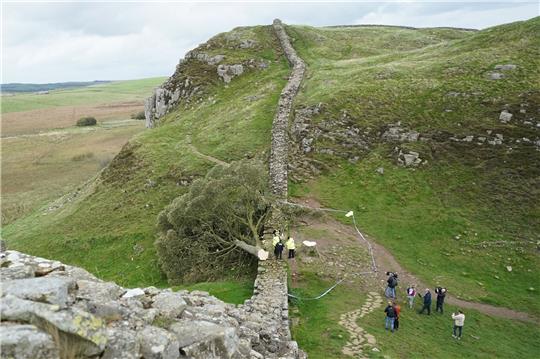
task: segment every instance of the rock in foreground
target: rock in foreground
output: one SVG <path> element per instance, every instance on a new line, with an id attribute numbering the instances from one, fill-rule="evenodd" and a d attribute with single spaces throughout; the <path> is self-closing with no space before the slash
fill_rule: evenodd
<path id="1" fill-rule="evenodd" d="M 2 345 L 2 354 L 11 358 L 24 359 L 59 358 L 71 354 L 83 358 L 102 358 L 113 359 L 136 358 L 161 358 L 165 359 L 188 358 L 300 358 L 305 356 L 290 338 L 287 323 L 282 323 L 287 314 L 277 315 L 286 309 L 286 289 L 276 292 L 271 286 L 266 290 L 259 285 L 258 291 L 245 305 L 237 306 L 223 302 L 205 292 L 174 292 L 170 289 L 161 290 L 154 287 L 127 289 L 110 282 L 101 281 L 85 270 L 14 251 L 2 252 L 2 264 L 0 270 L 2 281 L 0 312 L 1 317 L 0 338 Z M 259 298 L 267 300 L 269 295 L 281 296 L 267 304 L 276 306 L 272 312 L 266 305 L 265 312 L 260 312 L 251 304 Z M 260 277 L 273 274 L 266 272 L 259 275 L 258 284 L 263 282 Z"/>

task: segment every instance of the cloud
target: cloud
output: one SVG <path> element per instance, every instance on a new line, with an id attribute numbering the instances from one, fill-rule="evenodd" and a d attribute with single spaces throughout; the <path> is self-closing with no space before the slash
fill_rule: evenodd
<path id="1" fill-rule="evenodd" d="M 407 2 L 395 1 L 390 3 L 269 3 L 265 2 L 253 3 L 173 3 L 169 2 L 161 3 L 4 3 L 2 18 L 2 82 L 54 82 L 80 80 L 128 79 L 155 76 L 168 76 L 173 72 L 178 61 L 186 52 L 219 32 L 228 31 L 235 27 L 270 23 L 276 17 L 290 23 L 318 26 L 328 25 L 373 23 L 418 26 L 447 26 L 480 28 L 528 18 L 538 15 L 537 3 L 507 2 L 491 3 Z"/>

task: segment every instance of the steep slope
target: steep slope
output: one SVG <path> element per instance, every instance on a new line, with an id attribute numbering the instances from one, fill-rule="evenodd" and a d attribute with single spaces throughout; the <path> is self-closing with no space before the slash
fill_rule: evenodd
<path id="1" fill-rule="evenodd" d="M 293 44 L 308 66 L 308 77 L 298 98 L 295 115 L 291 122 L 291 131 L 296 143 L 292 147 L 292 196 L 317 198 L 326 207 L 355 210 L 363 229 L 392 252 L 401 264 L 427 282 L 446 286 L 458 297 L 511 307 L 536 314 L 540 313 L 536 269 L 540 263 L 536 249 L 540 231 L 538 198 L 540 159 L 538 107 L 540 103 L 539 74 L 540 17 L 531 20 L 500 26 L 477 32 L 442 29 L 399 29 L 382 27 L 318 28 L 291 26 L 286 29 L 295 40 Z"/>
<path id="2" fill-rule="evenodd" d="M 67 263 L 83 266 L 102 278 L 115 280 L 122 285 L 156 285 L 165 281 L 157 266 L 154 245 L 154 230 L 157 214 L 175 197 L 185 192 L 193 179 L 203 175 L 214 165 L 207 156 L 227 161 L 264 155 L 269 148 L 273 115 L 279 94 L 286 81 L 289 69 L 270 25 L 238 29 L 216 36 L 190 53 L 163 87 L 188 83 L 189 92 L 179 92 L 175 106 L 167 105 L 166 116 L 160 118 L 158 127 L 145 132 L 131 140 L 96 180 L 81 188 L 75 200 L 65 201 L 53 211 L 44 208 L 21 220 L 4 228 L 3 235 L 10 247 L 33 254 L 59 259 Z M 218 66 L 243 64 L 243 72 L 236 76 L 218 71 Z M 207 59 L 220 54 L 218 63 Z M 216 276 L 227 276 L 229 273 L 216 273 Z"/>

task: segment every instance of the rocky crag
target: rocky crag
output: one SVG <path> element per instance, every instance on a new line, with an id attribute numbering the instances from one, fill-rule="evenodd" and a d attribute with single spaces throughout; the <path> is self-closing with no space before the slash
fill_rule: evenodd
<path id="1" fill-rule="evenodd" d="M 83 269 L 13 251 L 2 252 L 1 275 L 2 279 L 1 320 L 0 336 L 3 357 L 29 359 L 76 357 L 109 359 L 146 358 L 174 359 L 179 358 L 304 358 L 295 341 L 290 340 L 287 300 L 286 271 L 279 263 L 269 262 L 261 264 L 255 286 L 253 297 L 240 306 L 225 303 L 205 292 L 164 290 L 153 287 L 129 289 L 120 287 L 114 283 L 102 281 Z"/>
<path id="2" fill-rule="evenodd" d="M 230 59 L 224 54 L 211 54 L 225 50 L 255 50 L 258 45 L 255 40 L 232 37 L 221 39 L 219 35 L 186 54 L 184 58 L 180 60 L 173 75 L 159 87 L 155 89 L 151 96 L 145 102 L 145 110 L 146 128 L 152 128 L 156 126 L 159 119 L 181 104 L 188 108 L 200 103 L 205 100 L 211 100 L 210 88 L 215 85 L 229 84 L 234 78 L 252 70 L 265 70 L 268 66 L 268 61 L 258 58 L 254 52 L 248 57 L 239 60 Z"/>

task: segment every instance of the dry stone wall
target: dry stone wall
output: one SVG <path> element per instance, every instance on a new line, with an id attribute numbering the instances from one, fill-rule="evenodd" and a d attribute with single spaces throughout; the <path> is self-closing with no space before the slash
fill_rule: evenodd
<path id="1" fill-rule="evenodd" d="M 285 54 L 292 68 L 292 70 L 288 81 L 280 96 L 275 116 L 273 121 L 271 150 L 270 161 L 270 186 L 273 193 L 283 198 L 287 198 L 288 188 L 288 125 L 289 117 L 295 97 L 302 82 L 306 67 L 304 62 L 297 54 L 293 47 L 281 21 L 277 19 L 273 22 L 274 31 L 279 40 Z"/>
<path id="2" fill-rule="evenodd" d="M 2 356 L 24 359 L 53 359 L 67 356 L 66 350 L 74 351 L 77 357 L 110 359 L 151 358 L 171 359 L 184 358 L 235 358 L 300 358 L 302 354 L 295 343 L 290 340 L 287 318 L 287 302 L 286 273 L 283 267 L 278 267 L 273 263 L 262 264 L 256 283 L 253 297 L 240 306 L 225 303 L 205 292 L 197 291 L 173 291 L 169 289 L 158 289 L 154 287 L 128 289 L 111 282 L 102 281 L 83 269 L 14 251 L 1 252 L 0 274 L 2 282 L 0 309 L 0 341 L 2 345 Z"/>

